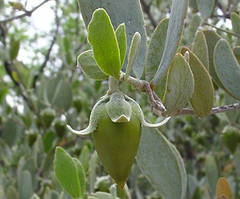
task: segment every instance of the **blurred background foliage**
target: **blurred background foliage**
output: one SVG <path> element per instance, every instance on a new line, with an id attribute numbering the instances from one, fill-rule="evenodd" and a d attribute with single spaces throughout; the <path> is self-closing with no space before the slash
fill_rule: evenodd
<path id="1" fill-rule="evenodd" d="M 28 12 L 35 7 L 28 6 L 32 0 L 22 0 L 17 3 L 4 0 L 0 0 L 0 141 L 0 199 L 16 199 L 41 198 L 45 199 L 72 198 L 59 187 L 53 172 L 53 157 L 56 146 L 62 146 L 74 157 L 78 158 L 82 162 L 87 178 L 87 192 L 94 192 L 99 191 L 108 192 L 113 182 L 103 169 L 97 157 L 90 137 L 84 138 L 74 135 L 66 130 L 66 124 L 70 124 L 74 129 L 81 129 L 87 126 L 91 109 L 97 100 L 104 95 L 108 88 L 107 81 L 94 81 L 86 78 L 76 64 L 76 58 L 83 51 L 89 49 L 86 35 L 86 29 L 79 8 L 77 0 L 45 0 L 39 9 L 43 9 L 42 15 L 46 5 L 51 11 L 49 18 L 51 24 L 46 31 L 39 30 L 37 23 L 33 27 L 31 14 L 38 14 L 36 10 Z M 188 175 L 188 186 L 187 199 L 215 198 L 216 181 L 221 175 L 227 178 L 232 188 L 235 198 L 240 198 L 240 111 L 234 111 L 209 116 L 202 119 L 189 115 L 172 118 L 168 124 L 160 129 L 177 148 L 183 157 Z M 231 12 L 239 14 L 240 6 L 239 0 L 190 0 L 190 5 L 185 23 L 185 27 L 182 44 L 190 46 L 197 30 L 214 29 L 224 38 L 234 47 L 239 45 L 240 38 L 230 33 L 240 34 L 240 19 L 231 19 Z M 171 1 L 157 0 L 141 0 L 145 21 L 147 35 L 150 37 L 158 22 L 165 17 L 169 17 L 171 6 Z M 160 196 L 141 173 L 135 164 L 128 181 L 128 186 L 133 198 L 142 199 L 160 199 Z M 152 112 L 146 95 L 136 91 L 123 82 L 120 89 L 138 101 L 143 109 L 146 117 L 149 121 L 154 122 L 159 119 Z M 215 106 L 238 102 L 226 94 L 215 85 L 216 94 L 215 99 Z M 22 14 L 27 16 L 11 19 L 11 18 Z M 212 2 L 212 7 L 201 6 Z M 48 20 L 47 16 L 42 20 Z"/>

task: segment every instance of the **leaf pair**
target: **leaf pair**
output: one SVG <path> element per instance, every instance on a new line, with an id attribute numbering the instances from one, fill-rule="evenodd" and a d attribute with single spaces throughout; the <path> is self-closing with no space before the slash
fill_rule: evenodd
<path id="1" fill-rule="evenodd" d="M 69 193 L 73 198 L 83 198 L 85 193 L 86 188 L 85 175 L 84 170 L 80 161 L 75 158 L 73 158 L 66 152 L 65 152 L 63 148 L 59 147 L 56 148 L 56 149 L 54 161 L 54 167 L 55 175 L 59 183 L 65 191 Z"/>
<path id="2" fill-rule="evenodd" d="M 92 19 L 88 26 L 88 39 L 92 47 L 92 50 L 86 51 L 79 55 L 78 59 L 78 63 L 81 67 L 83 72 L 87 77 L 92 78 L 96 80 L 102 80 L 106 79 L 108 75 L 112 76 L 119 80 L 120 76 L 120 71 L 124 63 L 127 48 L 127 44 L 126 31 L 125 24 L 120 24 L 115 32 L 110 19 L 107 13 L 104 9 L 101 8 L 96 10 L 93 14 Z M 133 37 L 130 48 L 128 59 L 128 64 L 126 72 L 126 76 L 129 76 L 132 68 L 134 65 L 140 48 L 141 36 L 137 31 Z"/>

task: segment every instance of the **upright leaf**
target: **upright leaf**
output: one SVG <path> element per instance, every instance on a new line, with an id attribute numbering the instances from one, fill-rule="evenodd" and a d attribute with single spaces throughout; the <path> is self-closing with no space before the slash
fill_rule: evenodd
<path id="1" fill-rule="evenodd" d="M 84 169 L 81 163 L 78 159 L 74 158 L 73 159 L 73 160 L 77 168 L 78 175 L 80 184 L 81 193 L 80 197 L 83 198 L 84 198 L 85 193 L 86 189 L 86 179 Z"/>
<path id="2" fill-rule="evenodd" d="M 194 14 L 192 17 L 190 22 L 188 26 L 187 33 L 187 44 L 191 44 L 195 36 L 198 29 L 201 24 L 201 18 L 198 14 Z"/>
<path id="3" fill-rule="evenodd" d="M 178 45 L 181 38 L 184 26 L 183 25 L 185 16 L 186 16 L 188 4 L 188 0 L 173 0 L 172 3 L 171 12 L 168 27 L 167 36 L 165 45 L 164 50 L 161 61 L 156 74 L 155 75 L 152 81 L 152 85 L 155 86 L 158 84 L 161 79 L 163 79 L 167 72 L 171 62 L 174 57 L 175 56 Z"/>
<path id="4" fill-rule="evenodd" d="M 98 8 L 93 14 L 92 19 L 89 24 L 88 27 L 88 39 L 93 49 L 94 57 L 99 67 L 103 72 L 116 78 L 117 79 L 119 79 L 121 66 L 120 53 L 117 40 L 114 29 L 112 25 L 111 21 L 107 13 L 104 9 Z"/>
<path id="5" fill-rule="evenodd" d="M 136 32 L 133 37 L 131 42 L 128 58 L 128 62 L 126 70 L 126 77 L 128 77 L 130 75 L 132 68 L 134 65 L 140 49 L 141 40 L 141 36 L 140 33 Z"/>
<path id="6" fill-rule="evenodd" d="M 167 33 L 169 19 L 165 18 L 166 19 L 161 20 L 157 27 L 155 29 L 150 40 L 149 46 L 148 46 L 145 64 L 145 79 L 148 81 L 150 81 L 154 76 L 159 66 L 162 56 L 164 49 Z"/>
<path id="7" fill-rule="evenodd" d="M 206 69 L 209 70 L 209 63 L 208 48 L 206 39 L 204 33 L 201 31 L 200 31 L 196 34 L 192 49 L 193 53 L 198 57 L 203 64 Z"/>
<path id="8" fill-rule="evenodd" d="M 197 5 L 200 12 L 203 18 L 206 19 L 210 17 L 213 11 L 215 4 L 215 0 L 197 0 Z"/>
<path id="9" fill-rule="evenodd" d="M 61 147 L 57 147 L 56 149 L 54 161 L 54 167 L 55 175 L 59 183 L 63 189 L 67 192 L 74 198 L 79 198 L 82 194 L 82 192 L 79 178 L 79 174 L 77 166 L 75 162 L 68 153 L 65 152 Z"/>
<path id="10" fill-rule="evenodd" d="M 11 37 L 10 42 L 10 48 L 9 52 L 10 60 L 12 61 L 16 59 L 18 55 L 20 46 L 20 40 L 17 40 L 13 37 Z"/>
<path id="11" fill-rule="evenodd" d="M 223 86 L 216 73 L 214 65 L 214 60 L 213 62 L 214 56 L 213 57 L 214 52 L 214 49 L 217 43 L 221 38 L 215 31 L 209 30 L 204 30 L 203 32 L 205 36 L 208 48 L 209 65 L 209 70 L 210 74 L 214 81 L 219 87 L 223 88 Z"/>
<path id="12" fill-rule="evenodd" d="M 102 80 L 107 79 L 108 76 L 101 71 L 98 66 L 95 60 L 93 55 L 93 51 L 91 50 L 87 50 L 89 51 L 85 51 L 78 56 L 77 60 L 78 66 L 80 66 L 83 73 L 89 78 L 96 80 Z"/>
<path id="13" fill-rule="evenodd" d="M 133 71 L 135 75 L 139 78 L 142 76 L 144 64 L 146 49 L 146 35 L 144 26 L 143 15 L 141 8 L 140 1 L 138 0 L 120 0 L 122 1 L 116 0 L 79 0 L 81 12 L 86 25 L 90 22 L 93 11 L 98 8 L 102 8 L 106 9 L 111 19 L 113 25 L 116 29 L 121 23 L 125 23 L 126 27 L 127 41 L 128 50 L 131 43 L 131 39 L 135 32 L 139 32 L 142 36 L 141 45 L 140 51 L 135 64 L 134 63 Z M 127 63 L 125 58 L 124 68 L 126 68 Z"/>
<path id="14" fill-rule="evenodd" d="M 238 46 L 234 48 L 233 51 L 235 56 L 238 61 L 239 65 L 240 63 L 240 46 Z"/>
<path id="15" fill-rule="evenodd" d="M 137 156 L 137 163 L 143 173 L 152 184 L 161 194 L 165 199 L 184 199 L 186 191 L 187 183 L 187 178 L 186 173 L 184 168 L 184 164 L 178 152 L 174 146 L 159 132 L 155 129 L 145 128 L 145 126 L 142 130 L 142 135 L 140 143 L 139 150 Z"/>
<path id="16" fill-rule="evenodd" d="M 31 198 L 31 197 L 33 194 L 33 186 L 32 179 L 31 175 L 29 171 L 24 171 L 20 173 L 20 176 L 18 176 L 18 187 L 19 199 L 24 199 Z"/>
<path id="17" fill-rule="evenodd" d="M 235 98 L 239 100 L 240 98 L 240 66 L 237 61 L 232 51 L 230 46 L 227 41 L 222 39 L 217 44 L 214 53 L 215 69 L 219 79 L 222 83 L 223 86 L 230 95 Z"/>
<path id="18" fill-rule="evenodd" d="M 218 175 L 218 168 L 216 164 L 215 158 L 213 156 L 209 155 L 207 157 L 206 155 L 205 165 L 205 169 L 207 180 L 208 188 L 209 192 L 213 198 L 215 196 L 216 188 L 217 181 L 219 176 Z"/>
<path id="19" fill-rule="evenodd" d="M 184 107 L 192 96 L 194 91 L 194 78 L 189 65 L 181 54 L 177 54 L 174 58 L 170 66 L 167 79 L 167 87 L 163 98 L 163 102 L 167 110 L 165 113 L 167 115 L 173 114 Z"/>
<path id="20" fill-rule="evenodd" d="M 190 67 L 194 77 L 194 92 L 190 100 L 190 102 L 196 114 L 201 117 L 207 116 L 210 112 L 213 106 L 214 100 L 214 90 L 211 78 L 207 70 L 203 65 L 201 61 L 199 60 L 197 56 L 188 49 L 183 47 L 182 51 L 183 55 L 186 51 L 188 51 L 190 55 L 189 62 Z"/>
<path id="21" fill-rule="evenodd" d="M 120 24 L 116 30 L 116 35 L 117 39 L 120 52 L 121 64 L 122 65 L 124 64 L 125 56 L 126 56 L 127 44 L 126 31 L 126 27 L 124 23 L 123 23 L 121 24 Z"/>
<path id="22" fill-rule="evenodd" d="M 232 26 L 233 30 L 235 33 L 240 34 L 240 17 L 237 13 L 233 12 L 230 17 L 231 17 Z"/>

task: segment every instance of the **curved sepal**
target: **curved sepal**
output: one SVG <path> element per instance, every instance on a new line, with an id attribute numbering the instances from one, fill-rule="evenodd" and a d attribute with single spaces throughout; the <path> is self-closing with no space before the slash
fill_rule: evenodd
<path id="1" fill-rule="evenodd" d="M 137 114 L 136 115 L 141 122 L 142 126 L 144 126 L 152 128 L 156 128 L 161 126 L 168 122 L 168 120 L 172 117 L 168 117 L 166 118 L 162 121 L 158 123 L 153 124 L 148 122 L 145 120 L 143 112 L 141 108 L 137 102 L 131 98 L 127 96 L 125 97 L 131 102 L 131 106 L 132 108 L 133 114 Z"/>
<path id="2" fill-rule="evenodd" d="M 105 111 L 105 106 L 101 106 L 102 103 L 106 101 L 110 97 L 105 97 L 105 96 L 99 100 L 94 106 L 91 113 L 90 118 L 89 124 L 88 127 L 82 130 L 76 130 L 72 129 L 70 125 L 67 125 L 67 127 L 72 133 L 80 135 L 88 135 L 94 132 L 96 129 L 98 121 L 104 114 L 106 110 Z"/>

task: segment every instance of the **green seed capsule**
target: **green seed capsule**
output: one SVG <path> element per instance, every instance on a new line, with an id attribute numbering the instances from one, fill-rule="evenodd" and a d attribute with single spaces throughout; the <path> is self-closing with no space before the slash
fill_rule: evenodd
<path id="1" fill-rule="evenodd" d="M 166 123 L 169 119 L 168 117 L 163 121 L 157 124 L 150 124 L 144 120 L 143 112 L 138 104 L 134 100 L 123 94 L 119 92 L 115 92 L 110 96 L 104 97 L 97 102 L 94 107 L 91 113 L 89 126 L 85 129 L 80 131 L 73 130 L 70 126 L 67 126 L 69 130 L 76 134 L 83 135 L 93 134 L 93 139 L 96 150 L 103 165 L 105 169 L 115 181 L 119 186 L 123 188 L 126 182 L 136 155 L 138 148 L 140 140 L 141 134 L 141 129 L 142 125 L 150 127 L 158 127 Z"/>

